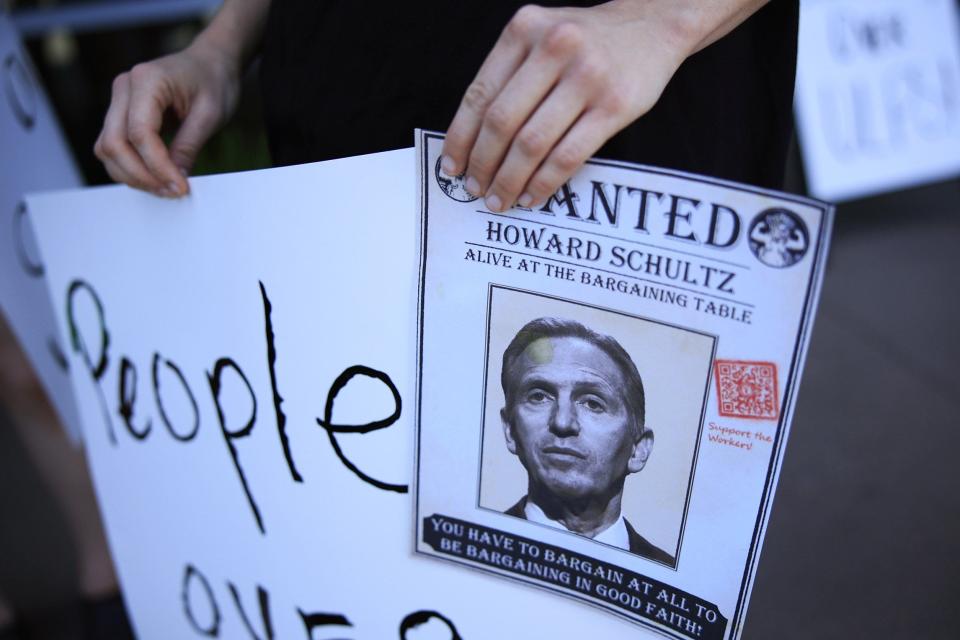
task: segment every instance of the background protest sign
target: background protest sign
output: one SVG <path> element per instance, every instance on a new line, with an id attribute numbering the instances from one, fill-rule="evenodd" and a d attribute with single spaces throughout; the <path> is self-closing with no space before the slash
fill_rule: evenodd
<path id="1" fill-rule="evenodd" d="M 809 189 L 818 198 L 844 200 L 954 176 L 960 173 L 960 31 L 955 0 L 870 0 L 804 0 L 801 13 L 796 93 L 796 117 Z"/>
<path id="2" fill-rule="evenodd" d="M 34 196 L 29 203 L 69 356 L 93 474 L 125 595 L 139 638 L 512 638 L 530 634 L 561 638 L 636 638 L 650 635 L 632 624 L 531 589 L 413 555 L 413 510 L 408 490 L 413 464 L 412 400 L 415 375 L 417 232 L 413 149 L 282 169 L 193 179 L 191 196 L 173 203 L 117 186 Z"/>
<path id="3" fill-rule="evenodd" d="M 58 341 L 53 312 L 45 281 L 45 266 L 39 258 L 23 198 L 25 192 L 79 186 L 82 182 L 36 75 L 9 19 L 0 14 L 0 138 L 0 237 L 0 306 L 47 392 L 66 430 L 76 442 L 79 438 L 79 427 L 62 346 Z"/>

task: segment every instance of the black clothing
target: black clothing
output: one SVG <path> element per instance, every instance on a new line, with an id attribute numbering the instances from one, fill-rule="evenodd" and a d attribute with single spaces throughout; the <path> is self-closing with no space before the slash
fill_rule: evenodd
<path id="1" fill-rule="evenodd" d="M 521 2 L 394 2 L 375 5 L 345 1 L 283 0 L 272 3 L 265 34 L 261 73 L 264 109 L 272 158 L 276 165 L 301 163 L 411 146 L 415 127 L 446 131 L 466 88 Z M 684 170 L 772 188 L 781 188 L 787 150 L 792 130 L 792 104 L 796 57 L 798 0 L 773 0 L 727 36 L 684 62 L 654 108 L 608 142 L 596 156 Z M 580 2 L 545 2 L 550 5 L 592 4 Z"/>
<path id="2" fill-rule="evenodd" d="M 676 561 L 674 557 L 665 551 L 657 547 L 638 534 L 628 520 L 624 519 L 628 535 L 629 543 L 629 551 L 634 554 L 668 565 L 672 568 L 676 566 Z M 525 506 L 526 508 L 527 497 L 525 496 L 510 508 L 503 513 L 526 520 Z"/>

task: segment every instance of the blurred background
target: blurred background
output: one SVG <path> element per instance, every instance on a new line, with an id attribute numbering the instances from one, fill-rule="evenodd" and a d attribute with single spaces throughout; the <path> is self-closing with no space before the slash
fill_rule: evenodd
<path id="1" fill-rule="evenodd" d="M 796 109 L 798 133 L 788 166 L 786 190 L 839 202 L 831 254 L 794 422 L 744 631 L 744 638 L 959 638 L 952 605 L 960 593 L 960 377 L 954 368 L 960 360 L 960 68 L 957 2 L 950 0 L 804 0 Z M 0 639 L 123 637 L 122 613 L 81 451 L 66 440 L 9 328 L 0 324 Z M 213 0 L 5 0 L 0 5 L 18 31 L 86 184 L 104 184 L 109 179 L 91 151 L 108 105 L 112 79 L 135 64 L 185 47 L 220 3 Z M 257 73 L 250 72 L 236 117 L 203 149 L 195 174 L 228 172 L 270 166 L 261 124 Z"/>

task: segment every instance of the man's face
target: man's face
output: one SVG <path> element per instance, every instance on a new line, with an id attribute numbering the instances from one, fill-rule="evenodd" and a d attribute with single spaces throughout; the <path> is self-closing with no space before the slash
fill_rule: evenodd
<path id="1" fill-rule="evenodd" d="M 541 338 L 531 343 L 512 366 L 513 406 L 504 408 L 501 412 L 508 449 L 519 457 L 533 483 L 538 483 L 559 498 L 580 499 L 593 497 L 606 498 L 621 491 L 624 476 L 642 469 L 652 446 L 652 434 L 638 439 L 632 417 L 623 397 L 624 381 L 622 372 L 606 353 L 583 339 L 566 337 L 562 338 Z"/>

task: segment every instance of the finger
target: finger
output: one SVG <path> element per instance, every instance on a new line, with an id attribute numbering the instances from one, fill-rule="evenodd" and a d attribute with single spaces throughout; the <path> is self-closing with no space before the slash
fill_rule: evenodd
<path id="1" fill-rule="evenodd" d="M 156 180 L 146 167 L 136 150 L 129 144 L 126 126 L 129 101 L 129 74 L 121 74 L 114 81 L 111 102 L 106 115 L 103 128 L 94 148 L 95 153 L 104 163 L 105 167 L 112 179 L 130 186 L 160 194 L 163 185 Z"/>
<path id="2" fill-rule="evenodd" d="M 182 175 L 187 175 L 192 169 L 200 150 L 213 133 L 220 119 L 220 115 L 215 107 L 209 102 L 200 100 L 193 106 L 177 132 L 170 146 L 170 157 Z"/>
<path id="3" fill-rule="evenodd" d="M 592 156 L 617 129 L 616 124 L 601 109 L 593 108 L 587 110 L 574 124 L 553 149 L 528 183 L 524 193 L 529 196 L 532 206 L 540 206 L 580 169 L 584 162 Z"/>
<path id="4" fill-rule="evenodd" d="M 469 155 L 480 129 L 483 116 L 489 106 L 526 57 L 534 35 L 542 19 L 539 7 L 524 7 L 510 21 L 465 92 L 457 111 L 447 131 L 442 153 L 441 166 L 447 175 L 459 175 L 466 170 Z"/>
<path id="5" fill-rule="evenodd" d="M 105 169 L 112 180 L 118 183 L 128 185 L 134 188 L 152 193 L 159 196 L 168 196 L 162 186 L 158 184 L 150 178 L 151 182 L 146 182 L 145 179 L 132 173 L 120 163 L 109 160 L 105 160 L 103 163 Z M 150 175 L 148 171 L 143 166 L 142 171 L 148 176 Z"/>
<path id="6" fill-rule="evenodd" d="M 164 88 L 154 72 L 144 67 L 135 67 L 131 72 L 130 95 L 130 104 L 127 114 L 127 127 L 128 139 L 139 154 L 147 168 L 160 183 L 174 196 L 184 195 L 188 188 L 186 181 L 171 158 L 169 152 L 159 134 L 162 126 L 164 112 L 172 104 L 172 98 Z"/>
<path id="7" fill-rule="evenodd" d="M 507 209 L 515 203 L 527 208 L 533 203 L 532 196 L 524 191 L 525 186 L 546 157 L 583 113 L 587 103 L 585 95 L 576 82 L 561 82 L 520 129 L 513 141 L 486 194 L 485 203 L 490 210 L 497 212 Z"/>
<path id="8" fill-rule="evenodd" d="M 583 43 L 579 28 L 575 25 L 567 23 L 553 28 L 540 42 L 510 80 L 485 113 L 477 139 L 471 151 L 467 169 L 468 183 L 473 182 L 484 195 L 487 191 L 518 131 L 555 85 L 562 72 L 576 55 Z M 568 126 L 576 114 L 569 116 Z"/>

